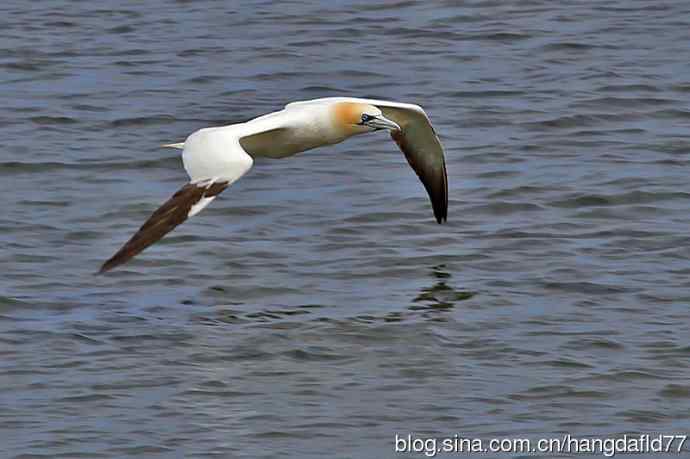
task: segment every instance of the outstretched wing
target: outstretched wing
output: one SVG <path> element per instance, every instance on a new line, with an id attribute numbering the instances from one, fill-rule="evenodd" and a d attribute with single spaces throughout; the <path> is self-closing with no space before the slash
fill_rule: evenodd
<path id="1" fill-rule="evenodd" d="M 213 199 L 235 181 L 245 174 L 252 166 L 253 160 L 241 147 L 236 138 L 232 138 L 221 128 L 200 130 L 190 136 L 184 144 L 183 158 L 186 169 L 192 180 L 177 191 L 171 198 L 158 208 L 121 249 L 101 266 L 99 274 L 103 273 L 125 263 L 151 245 L 159 240 L 176 227 L 205 208 Z"/>
<path id="2" fill-rule="evenodd" d="M 387 105 L 381 103 L 376 104 L 382 111 L 384 116 L 394 121 L 401 127 L 401 131 L 392 131 L 391 136 L 405 155 L 408 162 L 422 182 L 430 198 L 436 220 L 439 224 L 447 220 L 448 194 L 448 183 L 443 148 L 425 112 L 419 106 L 404 104 Z"/>
<path id="3" fill-rule="evenodd" d="M 436 220 L 439 224 L 447 220 L 448 194 L 448 183 L 443 148 L 426 114 L 422 108 L 416 105 L 382 100 L 348 97 L 333 97 L 307 101 L 293 102 L 288 106 L 328 102 L 359 102 L 376 106 L 382 111 L 384 116 L 396 122 L 401 128 L 401 132 L 392 132 L 391 135 L 405 155 L 408 162 L 422 182 L 431 200 Z"/>
<path id="4" fill-rule="evenodd" d="M 149 218 L 119 251 L 104 263 L 99 270 L 99 275 L 117 266 L 125 263 L 151 245 L 159 240 L 188 218 L 196 214 L 229 185 L 229 181 L 214 181 L 210 180 L 205 182 L 189 183 L 180 188 L 175 194 L 152 214 Z"/>

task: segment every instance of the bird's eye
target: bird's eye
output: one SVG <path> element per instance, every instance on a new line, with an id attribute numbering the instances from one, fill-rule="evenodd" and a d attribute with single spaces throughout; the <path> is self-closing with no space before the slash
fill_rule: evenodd
<path id="1" fill-rule="evenodd" d="M 361 121 L 364 123 L 372 120 L 374 117 L 365 113 L 361 115 Z"/>

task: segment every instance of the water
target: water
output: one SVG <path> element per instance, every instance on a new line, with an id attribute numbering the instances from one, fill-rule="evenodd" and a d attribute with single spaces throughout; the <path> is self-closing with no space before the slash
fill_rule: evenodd
<path id="1" fill-rule="evenodd" d="M 690 190 L 689 186 L 690 7 L 686 1 L 366 1 L 350 2 L 181 2 L 3 2 L 0 6 L 0 190 L 5 205 L 0 220 L 0 441 L 3 458 L 422 457 L 394 453 L 394 435 L 491 437 L 620 436 L 625 433 L 686 433 L 690 420 L 690 281 Z M 262 160 L 208 209 L 126 266 L 102 277 L 92 274 L 185 179 L 178 151 L 158 148 L 202 127 L 241 121 L 281 108 L 286 102 L 336 95 L 372 97 L 418 103 L 426 108 L 446 148 L 450 193 L 448 224 L 436 225 L 422 186 L 386 134 L 374 134 L 285 160 Z"/>

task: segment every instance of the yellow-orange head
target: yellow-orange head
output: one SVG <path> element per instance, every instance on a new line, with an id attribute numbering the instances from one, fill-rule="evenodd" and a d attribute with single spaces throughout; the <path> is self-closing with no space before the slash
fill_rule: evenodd
<path id="1" fill-rule="evenodd" d="M 381 110 L 376 106 L 368 104 L 356 102 L 340 102 L 334 105 L 333 111 L 334 123 L 338 129 L 348 136 L 363 133 L 369 132 L 380 129 L 400 130 L 400 127 L 394 122 L 384 117 Z"/>

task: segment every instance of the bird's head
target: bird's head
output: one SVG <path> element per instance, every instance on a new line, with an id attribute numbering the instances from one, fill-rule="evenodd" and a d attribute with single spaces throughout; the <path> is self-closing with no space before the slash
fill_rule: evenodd
<path id="1" fill-rule="evenodd" d="M 399 125 L 393 121 L 383 116 L 382 112 L 378 107 L 368 104 L 352 102 L 341 102 L 336 104 L 334 112 L 336 124 L 346 132 L 351 135 L 385 129 L 393 131 L 398 131 L 401 129 Z"/>

